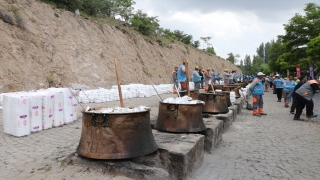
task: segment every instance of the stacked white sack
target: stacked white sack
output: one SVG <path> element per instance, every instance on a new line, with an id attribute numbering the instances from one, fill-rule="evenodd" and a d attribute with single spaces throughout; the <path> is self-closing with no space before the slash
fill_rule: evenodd
<path id="1" fill-rule="evenodd" d="M 3 113 L 3 120 L 4 132 L 8 134 L 11 134 L 11 125 L 12 121 L 11 120 L 11 107 L 10 107 L 12 103 L 13 98 L 10 98 L 11 93 L 8 93 L 3 95 L 3 108 L 4 106 Z"/>
<path id="2" fill-rule="evenodd" d="M 62 91 L 57 91 L 57 89 L 48 89 L 48 91 L 53 93 L 54 97 L 53 108 L 53 127 L 56 127 L 63 126 L 64 122 L 64 95 Z"/>
<path id="3" fill-rule="evenodd" d="M 73 97 L 72 102 L 72 109 L 73 119 L 74 121 L 77 120 L 77 108 L 78 110 L 77 106 L 78 108 L 78 103 L 75 97 Z"/>
<path id="4" fill-rule="evenodd" d="M 54 96 L 54 94 L 52 92 L 42 91 L 40 92 L 39 92 L 42 98 L 42 129 L 48 129 L 52 128 L 53 123 L 54 119 L 53 114 Z"/>
<path id="5" fill-rule="evenodd" d="M 41 131 L 43 127 L 42 122 L 42 96 L 38 93 L 30 93 L 26 95 L 29 97 L 30 101 L 29 113 L 30 115 L 30 128 L 31 132 L 34 132 Z"/>
<path id="6" fill-rule="evenodd" d="M 2 109 L 3 103 L 3 94 L 0 94 L 0 109 Z"/>
<path id="7" fill-rule="evenodd" d="M 72 92 L 67 88 L 49 88 L 60 92 L 63 92 L 63 97 L 64 95 L 63 102 L 63 120 L 64 124 L 69 124 L 67 123 L 73 122 L 73 104 L 72 100 L 73 98 Z"/>
<path id="8" fill-rule="evenodd" d="M 8 95 L 4 95 L 4 103 L 5 105 L 3 111 L 4 109 L 4 118 L 6 118 L 3 122 L 5 128 L 5 132 L 14 136 L 20 137 L 23 136 L 31 134 L 30 129 L 30 121 L 29 112 L 30 104 L 29 99 L 28 97 L 16 94 L 6 94 Z"/>

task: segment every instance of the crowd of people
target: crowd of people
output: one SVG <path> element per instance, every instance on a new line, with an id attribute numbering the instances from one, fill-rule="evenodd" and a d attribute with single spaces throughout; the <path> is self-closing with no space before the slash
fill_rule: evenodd
<path id="1" fill-rule="evenodd" d="M 235 71 L 229 71 L 228 69 L 224 69 L 224 72 L 221 76 L 220 73 L 215 73 L 214 69 L 212 68 L 208 68 L 204 69 L 199 66 L 195 66 L 191 77 L 190 82 L 192 82 L 195 84 L 195 88 L 196 90 L 201 89 L 207 89 L 210 84 L 220 84 L 227 85 L 232 84 L 245 80 L 253 79 L 255 77 L 251 75 L 239 74 L 234 70 Z M 175 67 L 172 73 L 172 78 L 174 86 L 174 90 L 178 89 L 181 90 L 185 90 L 186 88 L 186 84 L 185 84 L 187 79 L 185 65 L 187 61 L 188 60 L 184 60 L 182 64 L 178 67 Z"/>
<path id="2" fill-rule="evenodd" d="M 267 115 L 263 111 L 263 96 L 265 92 L 269 92 L 268 89 L 269 87 L 273 89 L 272 93 L 277 95 L 277 102 L 282 102 L 282 97 L 284 100 L 284 107 L 289 109 L 289 103 L 291 102 L 290 114 L 294 114 L 293 120 L 305 121 L 301 117 L 302 112 L 305 107 L 306 109 L 306 114 L 308 118 L 317 117 L 313 112 L 314 104 L 312 99 L 316 93 L 320 93 L 320 87 L 319 89 L 320 82 L 319 80 L 307 79 L 307 76 L 294 77 L 290 75 L 290 76 L 283 78 L 278 74 L 272 77 L 267 76 L 266 79 L 263 73 L 259 72 L 256 78 L 254 78 L 249 88 L 253 98 L 253 115 L 256 116 Z"/>
<path id="3" fill-rule="evenodd" d="M 284 107 L 289 108 L 290 101 L 291 103 L 290 113 L 295 115 L 294 116 L 293 120 L 298 120 L 303 121 L 301 115 L 304 108 L 306 108 L 306 114 L 308 118 L 317 117 L 313 112 L 314 104 L 312 99 L 315 94 L 320 92 L 320 80 L 307 80 L 307 76 L 294 77 L 290 76 L 284 78 L 278 74 L 274 76 L 266 76 L 261 71 L 255 75 L 237 74 L 236 71 L 230 71 L 224 68 L 224 72 L 221 76 L 219 73 L 215 73 L 213 68 L 204 69 L 198 66 L 195 66 L 191 78 L 191 82 L 194 82 L 194 90 L 203 89 L 208 89 L 208 86 L 212 84 L 222 84 L 225 86 L 238 82 L 251 82 L 249 89 L 249 93 L 252 97 L 252 107 L 249 109 L 253 110 L 253 115 L 255 116 L 268 115 L 263 110 L 263 96 L 265 92 L 269 92 L 269 88 L 271 88 L 273 93 L 277 95 L 277 102 L 282 102 L 282 97 L 284 100 Z M 174 86 L 172 89 L 181 91 L 186 90 L 188 81 L 186 73 L 186 66 L 187 60 L 183 60 L 183 63 L 179 67 L 175 67 L 172 73 L 172 78 Z"/>

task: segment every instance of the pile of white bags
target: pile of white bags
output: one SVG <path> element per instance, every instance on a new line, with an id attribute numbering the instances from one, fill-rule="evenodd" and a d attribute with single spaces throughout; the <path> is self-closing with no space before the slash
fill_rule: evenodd
<path id="1" fill-rule="evenodd" d="M 173 89 L 173 84 L 168 84 L 152 85 L 134 84 L 131 84 L 127 85 L 121 85 L 122 95 L 123 99 L 138 98 L 142 98 L 154 96 L 158 93 L 159 94 L 164 94 L 171 93 Z M 100 88 L 96 89 L 81 91 L 80 91 L 79 95 L 79 99 L 78 99 L 80 103 L 99 103 L 115 101 L 119 100 L 118 89 L 118 85 L 117 87 L 116 85 L 111 87 L 111 89 Z M 194 83 L 190 82 L 190 89 L 194 87 Z"/>
<path id="2" fill-rule="evenodd" d="M 28 135 L 32 132 L 36 132 L 45 129 L 49 129 L 53 127 L 58 127 L 67 124 L 76 120 L 77 108 L 78 104 L 76 100 L 68 88 L 48 88 L 50 89 L 36 91 L 24 92 L 10 93 L 2 94 L 3 98 L 2 104 L 3 106 L 3 120 L 4 132 L 18 137 Z"/>

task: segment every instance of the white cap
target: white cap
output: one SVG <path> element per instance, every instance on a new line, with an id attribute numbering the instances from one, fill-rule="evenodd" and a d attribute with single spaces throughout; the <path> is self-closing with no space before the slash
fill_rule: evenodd
<path id="1" fill-rule="evenodd" d="M 256 75 L 259 76 L 263 76 L 266 75 L 261 72 L 260 72 Z"/>
<path id="2" fill-rule="evenodd" d="M 281 76 L 278 74 L 274 75 L 277 76 Z"/>

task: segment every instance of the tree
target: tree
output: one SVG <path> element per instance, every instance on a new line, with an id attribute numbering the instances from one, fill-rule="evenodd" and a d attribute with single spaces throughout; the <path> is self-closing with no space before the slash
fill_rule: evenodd
<path id="1" fill-rule="evenodd" d="M 267 63 L 269 62 L 269 51 L 271 44 L 272 43 L 268 42 L 266 44 L 265 42 L 264 51 L 264 62 Z"/>
<path id="2" fill-rule="evenodd" d="M 264 43 L 261 43 L 259 47 L 258 47 L 256 51 L 258 56 L 260 56 L 264 61 L 265 55 L 265 50 Z"/>
<path id="3" fill-rule="evenodd" d="M 245 73 L 248 73 L 246 74 L 250 73 L 252 64 L 251 61 L 251 57 L 248 55 L 246 55 L 244 61 L 244 67 Z"/>
<path id="4" fill-rule="evenodd" d="M 133 5 L 135 5 L 135 2 L 132 0 L 108 0 L 112 5 L 112 15 L 113 17 L 117 15 L 118 15 L 125 20 L 124 21 L 128 22 L 131 18 L 132 17 L 134 8 Z"/>
<path id="5" fill-rule="evenodd" d="M 238 54 L 234 55 L 231 51 L 228 55 L 228 58 L 225 59 L 231 62 L 231 63 L 236 64 L 238 62 L 238 58 L 241 56 Z"/>
<path id="6" fill-rule="evenodd" d="M 200 41 L 198 39 L 196 42 L 195 40 L 192 44 L 192 46 L 195 46 L 193 47 L 198 48 L 200 45 Z"/>
<path id="7" fill-rule="evenodd" d="M 284 28 L 286 32 L 284 36 L 278 36 L 281 40 L 285 47 L 285 53 L 279 57 L 279 64 L 281 65 L 288 66 L 288 68 L 294 68 L 295 64 L 300 64 L 302 69 L 307 69 L 307 64 L 304 62 L 308 61 L 313 64 L 318 64 L 316 63 L 320 60 L 310 57 L 310 53 L 307 53 L 308 43 L 313 39 L 319 36 L 320 28 L 320 6 L 314 3 L 308 3 L 304 9 L 306 15 L 295 14 L 295 16 L 289 20 L 289 23 L 284 25 Z"/>
<path id="8" fill-rule="evenodd" d="M 207 47 L 206 52 L 213 55 L 216 55 L 216 53 L 214 49 L 214 47 Z"/>
<path id="9" fill-rule="evenodd" d="M 276 42 L 273 40 L 271 41 L 269 50 L 268 51 L 268 57 L 269 61 L 268 63 L 271 70 L 274 71 L 281 72 L 279 71 L 283 70 L 280 65 L 280 62 L 278 60 L 281 55 L 285 53 L 285 48 L 286 50 L 285 44 L 282 43 L 281 40 L 277 39 Z"/>
<path id="10" fill-rule="evenodd" d="M 134 13 L 132 20 L 131 18 L 131 23 L 135 28 L 135 29 L 144 35 L 149 36 L 155 35 L 156 33 L 156 31 L 159 27 L 159 23 L 158 25 L 159 19 L 158 21 L 157 17 L 150 17 L 145 13 L 144 13 L 140 10 L 139 9 L 135 15 Z"/>
<path id="11" fill-rule="evenodd" d="M 213 37 L 208 37 L 210 36 L 206 37 L 200 37 L 201 40 L 205 42 L 203 43 L 205 43 L 207 48 L 211 45 L 209 42 L 212 38 Z M 203 49 L 205 49 L 204 47 Z"/>
<path id="12" fill-rule="evenodd" d="M 315 74 L 318 74 L 320 71 L 320 33 L 316 38 L 312 39 L 311 40 L 307 45 L 308 46 L 306 52 L 307 50 L 307 53 L 310 58 L 310 63 L 311 63 L 316 67 L 315 72 Z"/>

